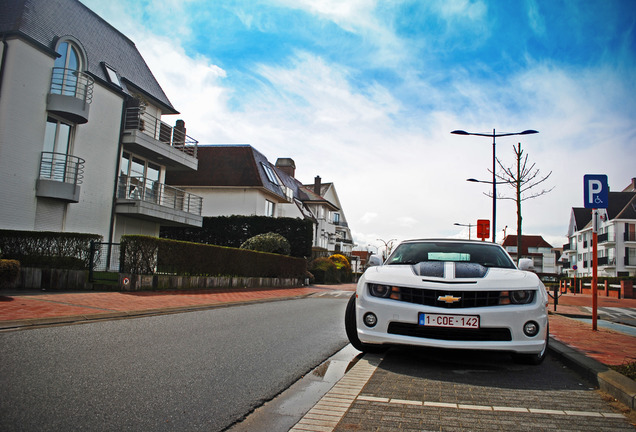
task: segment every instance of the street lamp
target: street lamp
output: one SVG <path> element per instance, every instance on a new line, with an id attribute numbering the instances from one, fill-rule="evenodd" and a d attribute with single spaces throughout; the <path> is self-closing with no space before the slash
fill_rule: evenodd
<path id="1" fill-rule="evenodd" d="M 471 238 L 471 227 L 476 225 L 470 224 L 466 224 L 454 223 L 454 225 L 459 226 L 468 227 L 469 229 L 469 241 Z"/>
<path id="2" fill-rule="evenodd" d="M 492 170 L 493 180 L 492 178 L 493 194 L 492 226 L 492 242 L 495 243 L 496 241 L 496 177 L 495 173 L 496 171 L 496 137 L 500 137 L 518 135 L 526 135 L 539 133 L 535 130 L 526 130 L 521 132 L 511 133 L 503 133 L 497 134 L 494 128 L 492 134 L 488 133 L 472 133 L 461 130 L 456 130 L 451 132 L 452 134 L 463 135 L 472 135 L 477 136 L 492 137 L 493 141 L 492 145 L 493 149 L 492 164 L 493 165 Z"/>

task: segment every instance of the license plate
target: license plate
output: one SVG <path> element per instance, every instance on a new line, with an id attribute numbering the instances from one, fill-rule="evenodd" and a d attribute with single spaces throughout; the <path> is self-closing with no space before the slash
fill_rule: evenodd
<path id="1" fill-rule="evenodd" d="M 419 313 L 419 324 L 423 326 L 436 327 L 468 328 L 479 329 L 479 316 L 457 315 L 435 314 Z"/>

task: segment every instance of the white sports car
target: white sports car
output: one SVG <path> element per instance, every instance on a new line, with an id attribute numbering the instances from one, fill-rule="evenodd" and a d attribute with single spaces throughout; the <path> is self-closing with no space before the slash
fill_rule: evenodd
<path id="1" fill-rule="evenodd" d="M 535 273 L 518 269 L 506 251 L 497 244 L 468 240 L 431 239 L 402 242 L 381 266 L 368 268 L 358 282 L 356 293 L 350 298 L 345 315 L 346 332 L 352 345 L 360 351 L 376 351 L 395 344 L 444 348 L 510 351 L 517 361 L 538 365 L 545 357 L 549 339 L 547 306 L 548 296 L 545 287 Z"/>

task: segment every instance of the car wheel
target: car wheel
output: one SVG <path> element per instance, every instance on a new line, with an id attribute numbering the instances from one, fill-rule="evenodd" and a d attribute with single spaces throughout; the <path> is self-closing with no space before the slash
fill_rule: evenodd
<path id="1" fill-rule="evenodd" d="M 358 350 L 363 352 L 374 353 L 385 351 L 385 348 L 379 345 L 369 344 L 364 343 L 359 340 L 357 333 L 355 309 L 355 302 L 356 296 L 354 293 L 351 297 L 348 302 L 345 313 L 345 328 L 347 336 L 352 346 Z"/>
<path id="2" fill-rule="evenodd" d="M 548 349 L 549 337 L 549 324 L 546 330 L 546 337 L 545 344 L 543 349 L 540 353 L 534 354 L 520 354 L 516 353 L 512 355 L 515 362 L 524 364 L 537 365 L 541 364 L 545 358 Z"/>

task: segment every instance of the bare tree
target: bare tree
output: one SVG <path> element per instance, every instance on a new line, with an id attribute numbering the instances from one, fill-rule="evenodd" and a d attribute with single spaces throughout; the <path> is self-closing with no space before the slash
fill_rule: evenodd
<path id="1" fill-rule="evenodd" d="M 517 206 L 517 265 L 521 257 L 522 235 L 522 218 L 521 203 L 526 200 L 539 197 L 552 191 L 554 187 L 549 189 L 531 190 L 546 181 L 552 173 L 552 170 L 546 175 L 542 177 L 538 168 L 535 168 L 535 163 L 529 164 L 528 159 L 528 155 L 523 153 L 520 142 L 517 147 L 513 146 L 516 159 L 516 167 L 505 167 L 497 157 L 497 162 L 503 173 L 495 173 L 495 176 L 503 183 L 514 189 L 516 193 L 514 197 L 498 196 L 497 199 L 507 199 L 515 201 Z"/>

